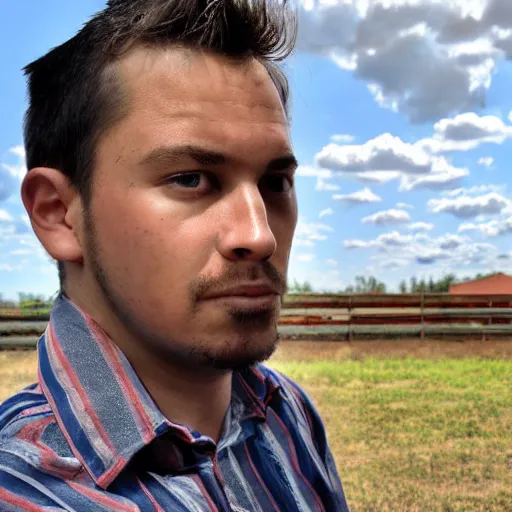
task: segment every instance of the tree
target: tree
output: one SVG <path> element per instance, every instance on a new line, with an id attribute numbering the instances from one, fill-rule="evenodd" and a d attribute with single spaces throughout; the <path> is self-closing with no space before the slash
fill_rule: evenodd
<path id="1" fill-rule="evenodd" d="M 399 285 L 399 290 L 401 294 L 406 294 L 407 292 L 407 284 L 405 280 L 402 280 Z"/>
<path id="2" fill-rule="evenodd" d="M 349 287 L 356 293 L 386 293 L 386 285 L 382 282 L 377 279 L 373 276 L 366 277 L 361 275 L 355 276 L 355 287 Z M 349 292 L 347 287 L 347 292 Z"/>
<path id="3" fill-rule="evenodd" d="M 287 287 L 287 292 L 290 293 L 298 293 L 296 294 L 304 293 L 308 293 L 312 292 L 312 287 L 309 281 L 305 281 L 304 283 L 300 283 L 295 278 L 294 281 L 292 285 L 288 284 Z"/>

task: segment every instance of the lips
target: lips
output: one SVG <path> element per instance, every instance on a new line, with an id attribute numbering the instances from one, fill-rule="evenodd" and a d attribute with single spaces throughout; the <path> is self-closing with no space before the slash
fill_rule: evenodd
<path id="1" fill-rule="evenodd" d="M 241 285 L 225 289 L 217 292 L 213 292 L 204 296 L 203 300 L 219 299 L 224 298 L 235 297 L 249 299 L 267 298 L 278 296 L 279 294 L 275 287 L 266 283 L 262 284 L 258 284 L 245 285 Z"/>

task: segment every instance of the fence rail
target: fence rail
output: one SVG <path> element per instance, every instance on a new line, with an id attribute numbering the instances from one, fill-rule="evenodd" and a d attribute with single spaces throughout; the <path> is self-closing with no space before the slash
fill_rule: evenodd
<path id="1" fill-rule="evenodd" d="M 283 298 L 278 330 L 283 338 L 349 340 L 357 338 L 412 337 L 480 337 L 485 340 L 497 336 L 507 336 L 512 338 L 512 295 L 487 295 L 459 296 L 444 294 L 419 293 L 406 295 L 375 295 L 347 294 L 339 295 L 317 294 L 288 295 Z M 48 320 L 48 315 L 38 315 L 33 312 L 27 318 L 20 311 L 0 309 L 0 348 L 34 347 L 38 336 L 43 332 Z"/>
<path id="2" fill-rule="evenodd" d="M 418 336 L 423 338 L 430 336 L 442 337 L 478 336 L 486 339 L 492 336 L 512 336 L 512 295 L 477 295 L 459 296 L 444 294 L 419 293 L 404 295 L 362 295 L 358 294 L 330 295 L 308 294 L 286 296 L 283 302 L 280 321 L 280 328 L 283 335 L 297 339 L 304 338 L 310 339 L 319 338 L 346 339 L 350 340 L 356 337 L 376 337 Z"/>

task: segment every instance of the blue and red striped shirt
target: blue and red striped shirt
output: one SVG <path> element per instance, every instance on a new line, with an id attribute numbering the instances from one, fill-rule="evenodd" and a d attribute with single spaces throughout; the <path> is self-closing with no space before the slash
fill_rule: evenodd
<path id="1" fill-rule="evenodd" d="M 271 512 L 320 511 L 347 512 L 348 508 L 322 422 L 312 403 L 303 390 L 285 376 L 259 363 L 247 371 L 234 373 L 232 396 L 220 441 L 216 444 L 211 438 L 169 420 L 161 413 L 124 355 L 91 318 L 65 296 L 60 294 L 52 311 L 48 327 L 38 343 L 38 381 L 7 400 L 0 407 L 0 508 L 1 512 L 38 511 L 81 511 Z"/>

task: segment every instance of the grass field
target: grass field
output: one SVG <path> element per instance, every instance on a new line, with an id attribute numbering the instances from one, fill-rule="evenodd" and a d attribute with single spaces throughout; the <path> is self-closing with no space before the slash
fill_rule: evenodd
<path id="1" fill-rule="evenodd" d="M 480 511 L 491 512 L 512 511 L 512 341 L 466 342 L 397 340 L 344 343 L 322 342 L 283 342 L 269 364 L 297 380 L 307 391 L 321 412 L 352 512 Z M 35 379 L 36 361 L 34 352 L 0 352 L 0 401 L 4 398 Z"/>

